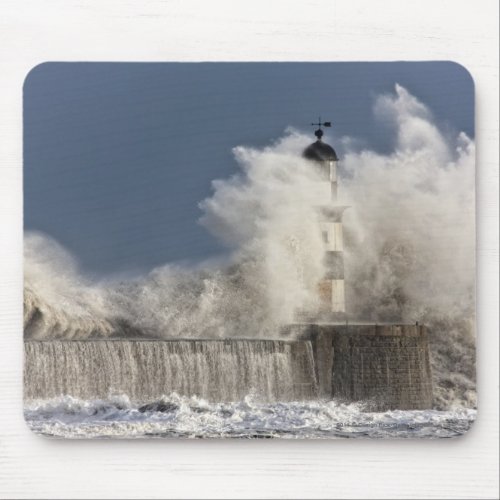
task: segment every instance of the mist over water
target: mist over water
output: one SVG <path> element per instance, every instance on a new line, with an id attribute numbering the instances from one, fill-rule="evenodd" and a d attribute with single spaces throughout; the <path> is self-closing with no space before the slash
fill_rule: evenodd
<path id="1" fill-rule="evenodd" d="M 316 285 L 323 275 L 322 261 L 323 247 L 317 224 L 316 206 L 325 188 L 325 183 L 307 161 L 301 158 L 301 152 L 308 139 L 292 132 L 271 147 L 261 151 L 237 147 L 234 153 L 241 171 L 230 179 L 213 183 L 214 195 L 200 203 L 203 214 L 199 222 L 228 246 L 231 255 L 222 263 L 202 263 L 193 268 L 174 263 L 155 269 L 147 276 L 126 282 L 91 283 L 78 273 L 76 262 L 57 243 L 40 234 L 27 234 L 25 239 L 26 255 L 25 263 L 26 323 L 28 336 L 35 339 L 52 338 L 81 338 L 126 333 L 165 337 L 276 337 L 280 325 L 292 322 L 300 308 L 314 308 L 317 300 Z"/>
<path id="2" fill-rule="evenodd" d="M 475 246 L 474 211 L 475 174 L 474 165 L 474 144 L 465 134 L 459 133 L 457 137 L 446 137 L 433 122 L 431 113 L 403 88 L 396 86 L 396 96 L 382 96 L 376 101 L 375 114 L 393 126 L 395 137 L 395 151 L 385 156 L 369 151 L 347 152 L 343 159 L 344 176 L 341 183 L 346 200 L 353 207 L 346 214 L 344 227 L 349 249 L 345 255 L 349 278 L 346 283 L 350 290 L 349 303 L 355 316 L 376 320 L 424 321 L 430 313 L 458 318 L 471 318 L 474 312 L 474 250 Z"/>
<path id="3" fill-rule="evenodd" d="M 301 151 L 312 139 L 291 129 L 284 136 L 266 149 L 234 148 L 238 171 L 231 179 L 213 181 L 213 195 L 200 203 L 202 225 L 228 247 L 228 257 L 222 262 L 200 263 L 193 267 L 171 262 L 140 278 L 119 281 L 108 278 L 97 283 L 81 274 L 73 257 L 49 236 L 33 232 L 25 234 L 25 336 L 29 339 L 79 339 L 114 336 L 185 337 L 278 337 L 280 326 L 295 321 L 299 311 L 316 309 L 316 284 L 322 276 L 323 246 L 318 228 L 316 206 L 323 203 L 325 184 L 307 161 L 301 158 Z M 436 406 L 475 405 L 474 332 L 474 142 L 464 134 L 440 130 L 429 109 L 403 88 L 397 85 L 393 93 L 377 97 L 374 107 L 375 119 L 393 135 L 393 151 L 385 155 L 356 145 L 356 138 L 325 138 L 340 154 L 339 204 L 350 205 L 344 216 L 346 300 L 350 320 L 422 322 L 431 327 L 433 368 L 436 381 Z"/>

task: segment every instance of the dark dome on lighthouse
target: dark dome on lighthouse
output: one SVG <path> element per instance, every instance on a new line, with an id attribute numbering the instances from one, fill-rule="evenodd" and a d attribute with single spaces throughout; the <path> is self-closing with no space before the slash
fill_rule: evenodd
<path id="1" fill-rule="evenodd" d="M 322 141 L 323 132 L 321 126 L 314 132 L 317 138 L 317 141 L 308 146 L 303 152 L 303 157 L 307 159 L 320 162 L 327 161 L 338 161 L 337 155 L 335 151 L 331 146 L 327 144 Z M 330 122 L 325 122 L 324 126 L 330 126 Z"/>

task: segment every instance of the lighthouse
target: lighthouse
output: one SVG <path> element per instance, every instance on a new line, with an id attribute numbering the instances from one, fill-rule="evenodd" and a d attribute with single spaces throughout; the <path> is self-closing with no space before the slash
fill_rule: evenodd
<path id="1" fill-rule="evenodd" d="M 310 161 L 319 172 L 322 180 L 327 188 L 322 204 L 318 206 L 318 221 L 324 247 L 323 265 L 325 270 L 323 278 L 318 284 L 318 291 L 320 299 L 320 309 L 317 314 L 318 318 L 328 321 L 342 321 L 346 319 L 344 280 L 343 238 L 342 217 L 346 206 L 337 205 L 338 183 L 337 172 L 338 158 L 334 149 L 322 140 L 324 134 L 322 127 L 331 127 L 331 122 L 321 122 L 320 118 L 318 123 L 310 124 L 318 127 L 314 133 L 317 139 L 303 151 L 303 157 Z"/>

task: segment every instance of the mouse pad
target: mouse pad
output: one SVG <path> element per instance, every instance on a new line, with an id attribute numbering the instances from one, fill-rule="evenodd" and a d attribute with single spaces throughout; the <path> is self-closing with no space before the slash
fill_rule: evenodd
<path id="1" fill-rule="evenodd" d="M 33 432 L 59 438 L 448 438 L 466 433 L 476 416 L 475 354 L 475 168 L 473 80 L 464 67 L 451 62 L 315 63 L 52 63 L 39 64 L 25 77 L 24 90 L 24 417 Z"/>

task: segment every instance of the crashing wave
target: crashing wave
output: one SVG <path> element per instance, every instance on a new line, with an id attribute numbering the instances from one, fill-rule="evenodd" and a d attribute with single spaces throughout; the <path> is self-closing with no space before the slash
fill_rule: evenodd
<path id="1" fill-rule="evenodd" d="M 298 309 L 314 310 L 317 298 L 315 285 L 324 274 L 322 266 L 323 246 L 316 222 L 318 178 L 300 153 L 309 139 L 293 131 L 263 151 L 241 147 L 234 149 L 240 172 L 228 180 L 213 181 L 214 195 L 200 203 L 202 224 L 229 247 L 231 254 L 225 263 L 200 264 L 193 268 L 171 264 L 154 270 L 146 276 L 121 282 L 110 279 L 98 282 L 85 278 L 74 259 L 61 246 L 43 234 L 25 234 L 25 338 L 30 339 L 78 339 L 119 336 L 139 336 L 167 338 L 279 337 L 280 327 L 295 320 Z M 461 133 L 454 137 L 439 130 L 429 109 L 398 85 L 394 94 L 380 96 L 375 103 L 375 117 L 391 123 L 395 131 L 394 152 L 385 155 L 374 151 L 350 149 L 355 142 L 345 138 L 336 142 L 344 148 L 340 170 L 339 203 L 351 206 L 344 216 L 345 246 L 346 301 L 350 320 L 426 323 L 430 328 L 432 365 L 435 379 L 436 407 L 475 406 L 474 251 L 474 142 Z"/>

